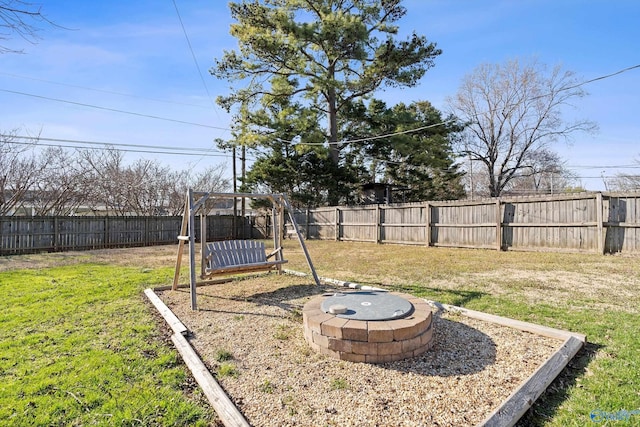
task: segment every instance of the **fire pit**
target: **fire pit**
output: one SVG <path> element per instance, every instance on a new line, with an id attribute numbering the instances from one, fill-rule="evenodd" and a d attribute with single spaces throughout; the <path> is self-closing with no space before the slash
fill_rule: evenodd
<path id="1" fill-rule="evenodd" d="M 425 301 L 407 294 L 381 291 L 354 291 L 320 295 L 310 300 L 303 309 L 304 336 L 308 343 L 317 351 L 337 359 L 358 362 L 379 363 L 399 360 L 414 357 L 425 352 L 432 346 L 433 340 L 432 317 L 431 309 Z"/>

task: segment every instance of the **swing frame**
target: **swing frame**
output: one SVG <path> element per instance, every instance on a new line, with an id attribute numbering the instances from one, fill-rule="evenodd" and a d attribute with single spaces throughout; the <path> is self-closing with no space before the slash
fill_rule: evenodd
<path id="1" fill-rule="evenodd" d="M 192 310 L 197 310 L 197 302 L 196 291 L 197 283 L 195 226 L 196 215 L 200 216 L 201 230 L 200 241 L 201 249 L 199 278 L 204 282 L 208 281 L 221 274 L 225 274 L 277 269 L 278 273 L 282 274 L 282 264 L 288 262 L 283 258 L 282 245 L 285 209 L 287 211 L 316 284 L 320 286 L 320 282 L 294 216 L 292 208 L 285 194 L 233 193 L 219 193 L 196 191 L 189 189 L 186 195 L 185 205 L 180 233 L 178 237 L 178 248 L 172 290 L 177 290 L 185 242 L 189 247 L 189 261 L 191 306 Z M 234 244 L 227 246 L 225 250 L 231 251 L 227 255 L 218 258 L 224 258 L 227 265 L 219 268 L 211 268 L 212 248 L 207 246 L 206 238 L 207 234 L 206 219 L 207 214 L 206 201 L 218 198 L 257 198 L 270 200 L 273 206 L 273 210 L 271 215 L 274 250 L 270 255 L 262 257 L 249 256 L 252 262 L 247 262 L 246 246 L 236 239 Z M 276 257 L 274 261 L 267 261 L 272 256 Z M 249 249 L 254 252 L 256 247 Z"/>

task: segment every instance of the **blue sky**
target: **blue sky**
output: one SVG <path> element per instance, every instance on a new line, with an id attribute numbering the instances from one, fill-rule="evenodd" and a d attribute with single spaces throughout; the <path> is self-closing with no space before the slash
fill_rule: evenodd
<path id="1" fill-rule="evenodd" d="M 208 70 L 223 51 L 237 46 L 228 33 L 231 20 L 226 1 L 175 0 L 195 56 L 195 62 L 172 0 L 100 1 L 72 0 L 43 0 L 42 13 L 62 28 L 42 28 L 40 41 L 34 46 L 17 37 L 4 45 L 24 50 L 25 54 L 3 54 L 0 70 L 0 130 L 20 129 L 19 134 L 39 134 L 44 138 L 188 148 L 212 148 L 214 138 L 229 138 L 230 117 L 213 102 L 217 95 L 227 93 L 228 83 L 212 78 Z M 586 81 L 640 64 L 640 2 L 633 0 L 404 0 L 408 13 L 399 23 L 403 35 L 415 31 L 436 43 L 444 51 L 416 88 L 382 91 L 375 95 L 390 103 L 429 100 L 440 110 L 446 110 L 445 98 L 455 94 L 462 78 L 482 63 L 502 63 L 513 58 L 535 59 L 550 66 L 561 65 Z M 640 173 L 640 168 L 623 168 L 640 159 L 640 67 L 584 86 L 590 95 L 578 101 L 574 110 L 567 112 L 567 117 L 587 118 L 598 123 L 600 131 L 594 135 L 576 135 L 571 144 L 557 143 L 554 147 L 588 190 L 606 190 L 602 177 L 621 173 Z M 230 177 L 230 157 L 213 149 L 211 157 L 133 153 L 126 153 L 126 159 L 155 158 L 178 169 L 191 168 L 197 170 L 208 164 L 225 163 Z"/>

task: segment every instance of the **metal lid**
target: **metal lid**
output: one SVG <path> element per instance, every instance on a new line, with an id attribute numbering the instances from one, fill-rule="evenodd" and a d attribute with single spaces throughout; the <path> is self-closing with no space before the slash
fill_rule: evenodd
<path id="1" fill-rule="evenodd" d="M 413 311 L 413 305 L 407 300 L 401 297 L 386 292 L 376 291 L 357 291 L 355 292 L 336 293 L 326 298 L 321 304 L 321 309 L 326 313 L 336 314 L 336 317 L 358 320 L 373 321 L 389 320 L 401 318 L 409 316 Z M 336 312 L 344 310 L 331 310 L 336 306 L 342 306 L 347 308 L 343 313 Z"/>

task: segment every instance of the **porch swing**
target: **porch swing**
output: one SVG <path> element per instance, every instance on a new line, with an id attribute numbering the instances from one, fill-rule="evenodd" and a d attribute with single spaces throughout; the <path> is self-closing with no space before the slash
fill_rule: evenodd
<path id="1" fill-rule="evenodd" d="M 283 255 L 282 244 L 285 209 L 288 213 L 291 224 L 296 233 L 307 262 L 316 284 L 320 284 L 319 280 L 300 232 L 287 197 L 283 194 L 223 193 L 200 192 L 189 189 L 186 197 L 180 234 L 178 238 L 179 243 L 172 289 L 177 290 L 185 241 L 189 244 L 190 283 L 191 303 L 192 310 L 197 310 L 196 289 L 198 283 L 204 284 L 222 275 L 227 275 L 250 272 L 276 270 L 278 274 L 282 274 L 282 265 L 288 262 Z M 271 219 L 274 249 L 267 255 L 264 241 L 250 240 L 228 240 L 207 242 L 207 201 L 216 199 L 243 198 L 241 197 L 267 199 L 273 204 Z M 196 259 L 195 216 L 200 215 L 200 263 L 199 282 L 197 282 Z"/>

